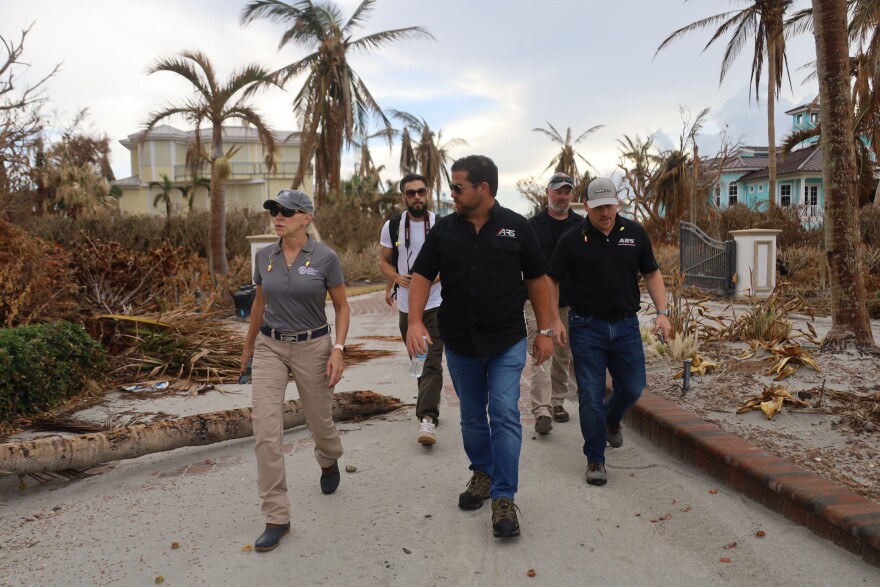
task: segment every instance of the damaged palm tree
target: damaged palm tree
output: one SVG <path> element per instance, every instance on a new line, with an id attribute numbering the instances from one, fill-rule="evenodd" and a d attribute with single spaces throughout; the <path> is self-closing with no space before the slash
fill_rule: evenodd
<path id="1" fill-rule="evenodd" d="M 106 462 L 128 459 L 189 446 L 201 446 L 251 436 L 253 432 L 250 407 L 202 414 L 122 428 L 107 432 L 85 434 L 66 438 L 50 438 L 10 443 L 0 445 L 0 475 L 29 475 L 70 470 L 84 470 Z M 336 393 L 333 398 L 333 420 L 347 420 L 390 412 L 404 406 L 398 399 L 381 395 L 371 391 L 358 391 L 347 393 Z M 292 400 L 284 403 L 284 429 L 305 425 L 304 413 L 298 401 Z"/>

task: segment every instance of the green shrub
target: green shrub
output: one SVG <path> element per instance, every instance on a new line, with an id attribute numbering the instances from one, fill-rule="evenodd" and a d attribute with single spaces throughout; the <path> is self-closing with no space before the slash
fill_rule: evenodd
<path id="1" fill-rule="evenodd" d="M 50 324 L 25 326 L 9 329 L 0 329 L 0 422 L 8 422 L 19 416 L 44 411 L 82 391 L 87 381 L 101 376 L 108 366 L 104 349 L 88 335 L 82 326 L 66 322 L 55 322 Z"/>

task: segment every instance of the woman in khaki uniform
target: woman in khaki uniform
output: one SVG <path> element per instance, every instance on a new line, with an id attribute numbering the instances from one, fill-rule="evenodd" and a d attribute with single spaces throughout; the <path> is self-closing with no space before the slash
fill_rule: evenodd
<path id="1" fill-rule="evenodd" d="M 315 456 L 321 469 L 320 486 L 323 493 L 332 494 L 341 482 L 338 461 L 344 451 L 332 415 L 332 394 L 343 373 L 343 359 L 350 314 L 340 262 L 333 250 L 309 237 L 307 229 L 313 218 L 313 204 L 305 193 L 295 190 L 281 190 L 276 197 L 265 202 L 263 207 L 270 211 L 279 241 L 256 253 L 254 277 L 256 293 L 241 361 L 243 370 L 252 357 L 252 381 L 253 419 L 259 491 L 266 528 L 254 543 L 257 551 L 271 551 L 290 530 L 290 509 L 282 448 L 283 430 L 283 402 L 290 375 L 295 381 L 307 425 L 315 441 Z M 332 339 L 324 308 L 328 292 L 335 311 L 335 343 Z"/>

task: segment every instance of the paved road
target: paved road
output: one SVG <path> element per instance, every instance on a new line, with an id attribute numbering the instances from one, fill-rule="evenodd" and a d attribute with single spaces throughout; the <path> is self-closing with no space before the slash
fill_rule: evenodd
<path id="1" fill-rule="evenodd" d="M 0 585 L 152 585 L 160 574 L 167 585 L 301 584 L 306 585 L 642 585 L 880 585 L 880 571 L 661 453 L 631 433 L 622 448 L 609 452 L 609 484 L 601 488 L 586 486 L 577 420 L 557 425 L 549 436 L 536 438 L 525 409 L 519 503 L 523 535 L 504 542 L 492 537 L 489 506 L 471 513 L 459 510 L 455 503 L 469 476 L 460 438 L 454 391 L 446 384 L 437 446 L 429 449 L 416 444 L 417 425 L 411 408 L 363 422 L 341 424 L 346 454 L 340 464 L 357 466 L 356 473 L 344 473 L 339 492 L 329 497 L 320 493 L 310 437 L 303 428 L 286 433 L 288 481 L 293 504 L 293 530 L 276 551 L 264 554 L 243 550 L 262 531 L 251 440 L 185 449 L 112 464 L 88 479 L 17 488 L 17 479 L 0 479 Z M 412 401 L 414 388 L 406 373 L 407 360 L 400 342 L 365 337 L 395 337 L 397 317 L 384 306 L 379 293 L 352 300 L 354 318 L 350 342 L 396 353 L 349 369 L 339 391 L 370 389 Z M 209 393 L 196 399 L 171 398 L 128 403 L 128 409 L 186 414 L 248 404 L 247 387 L 228 386 L 229 394 Z M 90 417 L 102 418 L 99 408 Z"/>

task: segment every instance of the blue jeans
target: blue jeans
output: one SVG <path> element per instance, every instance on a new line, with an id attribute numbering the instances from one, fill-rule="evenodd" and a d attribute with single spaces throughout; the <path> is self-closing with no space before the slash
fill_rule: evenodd
<path id="1" fill-rule="evenodd" d="M 513 499 L 518 487 L 518 470 L 522 436 L 519 408 L 520 392 L 520 377 L 526 362 L 526 337 L 504 351 L 487 357 L 471 357 L 457 354 L 446 345 L 447 366 L 460 404 L 462 437 L 465 451 L 471 463 L 470 470 L 483 472 L 491 478 L 490 495 L 492 499 L 503 497 Z"/>
<path id="2" fill-rule="evenodd" d="M 634 316 L 617 322 L 608 322 L 579 314 L 571 310 L 569 316 L 569 339 L 579 391 L 579 406 L 580 424 L 584 442 L 583 450 L 589 463 L 605 463 L 604 453 L 607 437 L 606 425 L 614 427 L 619 426 L 626 409 L 637 401 L 646 385 L 645 359 L 638 319 Z M 605 403 L 605 374 L 606 366 L 613 380 L 613 394 Z"/>

